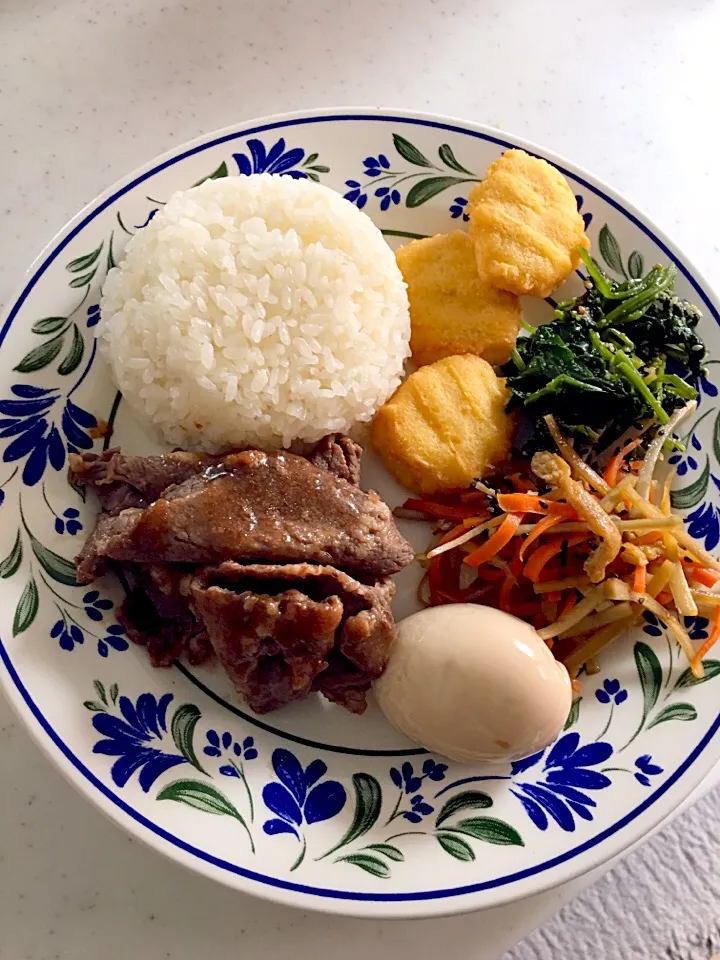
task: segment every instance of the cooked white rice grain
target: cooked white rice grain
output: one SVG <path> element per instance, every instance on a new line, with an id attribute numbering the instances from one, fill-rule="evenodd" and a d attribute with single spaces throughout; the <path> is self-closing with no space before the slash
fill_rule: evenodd
<path id="1" fill-rule="evenodd" d="M 406 289 L 392 252 L 370 218 L 332 190 L 311 181 L 264 174 L 213 180 L 175 195 L 129 242 L 122 263 L 108 274 L 101 300 L 102 319 L 97 329 L 100 347 L 128 404 L 175 446 L 213 451 L 242 445 L 287 446 L 294 440 L 315 441 L 330 431 L 347 430 L 358 421 L 368 421 L 399 384 L 409 352 L 410 324 Z"/>

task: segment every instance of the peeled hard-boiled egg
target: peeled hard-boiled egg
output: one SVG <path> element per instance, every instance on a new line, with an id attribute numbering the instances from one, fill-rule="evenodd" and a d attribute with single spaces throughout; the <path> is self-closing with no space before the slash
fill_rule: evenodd
<path id="1" fill-rule="evenodd" d="M 571 705 L 571 682 L 565 667 L 557 661 L 533 628 L 517 618 L 493 608 L 471 604 L 455 604 L 427 609 L 401 620 L 386 672 L 375 684 L 375 697 L 388 720 L 409 738 L 432 751 L 462 762 L 509 761 L 540 751 L 557 737 L 567 718 Z"/>

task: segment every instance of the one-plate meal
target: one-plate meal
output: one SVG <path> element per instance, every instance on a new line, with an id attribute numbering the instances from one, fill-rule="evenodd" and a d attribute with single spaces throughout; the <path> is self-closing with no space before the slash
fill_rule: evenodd
<path id="1" fill-rule="evenodd" d="M 119 449 L 70 457 L 70 482 L 96 493 L 102 511 L 76 562 L 79 583 L 113 572 L 129 587 L 119 621 L 159 668 L 184 658 L 195 665 L 215 656 L 252 710 L 265 713 L 317 692 L 354 713 L 363 713 L 371 686 L 386 717 L 417 743 L 459 761 L 517 760 L 555 740 L 601 651 L 650 612 L 672 632 L 696 677 L 720 630 L 720 564 L 688 533 L 670 507 L 671 454 L 684 449 L 676 433 L 696 407 L 697 390 L 686 381 L 703 375 L 707 351 L 697 331 L 700 310 L 674 294 L 675 267 L 657 263 L 645 275 L 618 282 L 604 273 L 591 253 L 574 195 L 557 168 L 521 150 L 507 151 L 468 196 L 469 228 L 415 240 L 393 253 L 369 217 L 345 198 L 313 180 L 260 174 L 217 179 L 177 193 L 131 241 L 105 283 L 96 335 L 125 401 L 175 449 L 145 458 Z M 362 424 L 387 468 L 411 494 L 393 513 L 376 493 L 360 488 L 361 447 L 350 435 Z M 552 320 L 536 329 L 523 322 L 520 295 L 548 297 L 581 263 L 587 271 L 581 296 L 557 303 Z M 422 564 L 421 611 L 395 625 L 392 614 L 393 576 L 410 563 Z M 415 556 L 393 516 L 428 522 L 428 549 Z M 712 614 L 712 633 L 698 649 L 681 622 L 701 609 Z"/>
<path id="2" fill-rule="evenodd" d="M 578 833 L 588 850 L 644 810 L 641 793 L 678 778 L 658 743 L 670 728 L 686 765 L 713 732 L 680 744 L 701 709 L 691 697 L 720 671 L 711 651 L 720 637 L 716 507 L 698 505 L 716 480 L 699 436 L 712 386 L 702 297 L 691 297 L 675 256 L 662 241 L 626 257 L 608 225 L 592 224 L 592 204 L 558 166 L 513 144 L 485 144 L 483 170 L 443 141 L 434 153 L 377 121 L 379 146 L 339 188 L 318 156 L 273 134 L 237 138 L 233 164 L 157 200 L 147 185 L 148 215 L 114 213 L 111 237 L 69 263 L 70 286 L 85 294 L 75 312 L 33 321 L 34 348 L 13 360 L 13 383 L 0 407 L 5 464 L 17 464 L 24 489 L 41 491 L 64 551 L 48 548 L 26 492 L 19 495 L 17 537 L 0 569 L 0 578 L 29 577 L 14 612 L 13 637 L 35 637 L 46 614 L 48 642 L 63 653 L 96 647 L 100 656 L 79 724 L 95 738 L 85 760 L 105 797 L 214 873 L 228 871 L 293 902 L 353 900 L 355 913 L 387 900 L 436 900 L 429 913 L 456 909 L 438 901 L 471 893 L 467 908 L 503 898 L 480 893 L 519 882 L 579 855 L 567 840 L 553 859 L 552 837 Z M 593 833 L 603 790 L 617 781 L 616 816 Z M 437 204 L 426 229 L 419 208 L 448 191 L 463 195 Z M 67 656 L 53 682 L 70 687 L 77 660 Z M 186 834 L 183 818 L 203 815 L 210 832 Z M 120 652 L 135 674 L 112 674 Z M 99 386 L 80 394 L 90 366 Z M 100 403 L 112 383 L 112 411 Z M 720 416 L 712 434 L 720 458 Z"/>

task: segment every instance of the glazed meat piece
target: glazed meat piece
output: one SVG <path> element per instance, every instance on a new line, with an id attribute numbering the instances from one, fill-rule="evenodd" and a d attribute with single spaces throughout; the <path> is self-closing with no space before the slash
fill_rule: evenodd
<path id="1" fill-rule="evenodd" d="M 335 433 L 321 440 L 307 456 L 249 450 L 219 457 L 179 452 L 153 457 L 126 456 L 118 450 L 70 457 L 70 482 L 94 490 L 104 510 L 77 560 L 77 581 L 87 583 L 110 570 L 122 573 L 129 592 L 118 616 L 130 639 L 145 646 L 153 666 L 169 666 L 179 658 L 197 666 L 216 654 L 236 686 L 256 712 L 266 712 L 316 691 L 353 712 L 362 713 L 371 681 L 383 672 L 395 630 L 389 603 L 395 588 L 387 577 L 412 561 L 412 550 L 397 529 L 389 509 L 377 495 L 359 489 L 361 448 L 347 437 Z"/>
<path id="2" fill-rule="evenodd" d="M 336 647 L 328 658 L 328 668 L 317 677 L 313 687 L 328 699 L 357 714 L 364 712 L 366 705 L 366 695 L 372 680 L 380 676 L 384 671 L 395 634 L 395 624 L 390 605 L 395 592 L 395 583 L 388 579 L 376 583 L 364 597 L 371 599 L 371 604 L 347 619 L 338 639 Z M 346 603 L 346 609 L 351 608 L 357 601 L 357 594 Z"/>
<path id="3" fill-rule="evenodd" d="M 222 461 L 223 457 L 180 451 L 154 456 L 139 456 L 125 455 L 117 448 L 100 454 L 70 454 L 69 480 L 72 484 L 91 488 L 97 495 L 104 512 L 116 515 L 126 508 L 144 508 L 156 500 L 169 488 L 203 472 L 206 468 Z M 308 457 L 311 463 L 355 485 L 359 483 L 362 448 L 343 434 L 331 434 L 319 441 Z"/>
<path id="4" fill-rule="evenodd" d="M 377 587 L 368 586 L 331 567 L 306 564 L 261 564 L 245 565 L 229 562 L 201 572 L 190 585 L 193 610 L 204 624 L 218 658 L 240 692 L 255 712 L 265 712 L 307 696 L 314 688 L 357 714 L 365 709 L 365 696 L 372 680 L 383 672 L 394 635 L 394 623 L 388 603 L 392 588 L 384 583 Z"/>
<path id="5" fill-rule="evenodd" d="M 141 508 L 131 508 L 123 510 L 118 516 L 108 513 L 100 513 L 95 527 L 75 559 L 76 567 L 76 577 L 79 583 L 88 584 L 108 572 L 108 561 L 107 546 L 133 530 L 143 512 Z"/>
<path id="6" fill-rule="evenodd" d="M 229 456 L 169 490 L 146 509 L 126 509 L 115 517 L 105 517 L 78 559 L 78 578 L 89 583 L 108 560 L 124 563 L 172 563 L 213 564 L 228 560 L 268 562 L 306 562 L 334 565 L 368 579 L 379 579 L 399 571 L 413 559 L 413 550 L 400 534 L 387 505 L 374 493 L 368 493 L 293 454 L 251 450 Z"/>
<path id="7" fill-rule="evenodd" d="M 194 572 L 177 566 L 149 565 L 145 567 L 126 567 L 124 572 L 131 588 L 118 614 L 118 620 L 125 628 L 129 639 L 133 642 L 146 646 L 151 663 L 157 667 L 170 667 L 175 660 L 184 659 L 192 665 L 199 665 L 213 657 L 213 650 L 202 622 L 197 619 L 188 604 L 187 589 Z"/>
<path id="8" fill-rule="evenodd" d="M 105 513 L 116 515 L 126 508 L 144 508 L 161 496 L 170 486 L 181 483 L 198 474 L 221 458 L 181 451 L 155 456 L 128 456 L 116 449 L 105 451 L 102 455 L 90 454 L 70 454 L 69 480 L 75 485 L 89 487 L 95 492 Z"/>
<path id="9" fill-rule="evenodd" d="M 373 677 L 369 678 L 367 674 L 358 668 L 350 661 L 336 651 L 332 651 L 329 656 L 327 669 L 317 677 L 313 688 L 319 692 L 327 699 L 343 707 L 353 714 L 362 714 L 367 706 L 367 694 L 370 688 Z"/>
<path id="10" fill-rule="evenodd" d="M 329 434 L 318 443 L 308 458 L 313 465 L 323 468 L 338 477 L 359 486 L 362 454 L 362 447 L 349 438 L 341 434 Z"/>

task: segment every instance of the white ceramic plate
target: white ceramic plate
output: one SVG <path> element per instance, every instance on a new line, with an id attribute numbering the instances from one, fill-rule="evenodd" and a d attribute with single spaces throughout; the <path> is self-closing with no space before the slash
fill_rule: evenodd
<path id="1" fill-rule="evenodd" d="M 46 248 L 9 304 L 0 333 L 1 658 L 3 687 L 37 741 L 78 790 L 134 835 L 186 866 L 243 891 L 302 907 L 365 916 L 427 916 L 475 909 L 520 898 L 581 874 L 628 847 L 674 809 L 720 757 L 717 707 L 720 660 L 707 664 L 707 682 L 696 684 L 664 632 L 651 622 L 603 656 L 601 674 L 584 680 L 581 702 L 556 745 L 529 760 L 499 768 L 463 766 L 425 754 L 388 727 L 374 706 L 358 719 L 316 697 L 260 719 L 238 702 L 219 668 L 154 670 L 142 648 L 129 646 L 113 616 L 122 591 L 111 581 L 91 589 L 75 586 L 71 560 L 94 521 L 96 506 L 79 498 L 66 481 L 67 449 L 100 449 L 91 432 L 98 419 L 114 421 L 113 443 L 139 454 L 157 449 L 155 441 L 127 414 L 94 350 L 100 285 L 128 239 L 174 191 L 206 178 L 262 171 L 317 179 L 340 191 L 374 218 L 391 243 L 463 226 L 466 195 L 491 160 L 510 147 L 521 146 L 557 164 L 573 185 L 596 254 L 614 275 L 638 274 L 644 264 L 673 261 L 680 268 L 677 289 L 705 313 L 701 328 L 712 354 L 720 358 L 716 308 L 706 282 L 664 236 L 630 205 L 587 174 L 538 147 L 481 126 L 424 115 L 358 110 L 316 112 L 257 121 L 210 135 L 153 161 L 93 202 Z M 688 433 L 676 497 L 692 533 L 712 550 L 719 540 L 720 420 L 712 365 L 710 379 L 700 383 L 700 407 Z M 364 477 L 394 504 L 404 498 L 401 491 L 369 457 Z M 396 614 L 413 610 L 417 570 L 401 575 Z M 707 635 L 707 622 L 698 618 L 689 627 L 698 641 Z M 419 548 L 428 531 L 405 525 Z M 540 301 L 528 309 L 539 318 L 551 308 Z"/>

